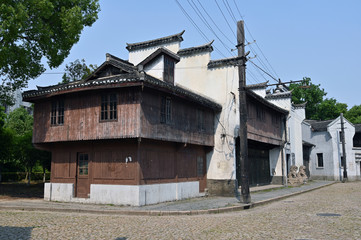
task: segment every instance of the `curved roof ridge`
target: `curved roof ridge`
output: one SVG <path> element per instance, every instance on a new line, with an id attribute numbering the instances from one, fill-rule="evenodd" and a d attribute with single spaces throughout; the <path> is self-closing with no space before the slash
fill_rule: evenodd
<path id="1" fill-rule="evenodd" d="M 165 43 L 176 41 L 183 41 L 183 40 L 182 36 L 185 31 L 184 29 L 182 32 L 168 36 L 155 39 L 141 42 L 133 43 L 126 43 L 127 45 L 126 49 L 129 51 L 133 51 L 139 49 L 146 48 L 154 46 Z"/>
<path id="2" fill-rule="evenodd" d="M 180 49 L 177 54 L 180 55 L 185 55 L 190 54 L 195 52 L 199 52 L 206 51 L 212 52 L 213 50 L 212 43 L 213 45 L 214 40 L 213 40 L 209 42 L 198 46 L 186 48 Z"/>
<path id="3" fill-rule="evenodd" d="M 270 82 L 268 81 L 264 82 L 255 84 L 251 84 L 246 86 L 247 89 L 253 89 L 266 88 L 268 83 Z"/>

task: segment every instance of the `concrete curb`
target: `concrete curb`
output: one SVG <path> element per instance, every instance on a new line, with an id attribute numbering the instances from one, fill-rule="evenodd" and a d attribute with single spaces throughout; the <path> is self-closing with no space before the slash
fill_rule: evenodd
<path id="1" fill-rule="evenodd" d="M 32 211 L 56 212 L 77 213 L 105 214 L 114 215 L 119 215 L 142 216 L 169 216 L 192 215 L 197 215 L 212 214 L 225 213 L 239 211 L 260 206 L 277 201 L 294 196 L 323 188 L 331 185 L 336 182 L 332 182 L 327 184 L 313 188 L 297 192 L 292 193 L 277 197 L 255 202 L 248 204 L 241 204 L 238 206 L 233 206 L 220 208 L 201 210 L 179 211 L 164 211 L 152 210 L 148 211 L 128 210 L 103 210 L 81 209 L 68 209 L 52 208 L 36 207 L 32 207 L 4 206 L 0 206 L 0 210 L 9 210 Z"/>

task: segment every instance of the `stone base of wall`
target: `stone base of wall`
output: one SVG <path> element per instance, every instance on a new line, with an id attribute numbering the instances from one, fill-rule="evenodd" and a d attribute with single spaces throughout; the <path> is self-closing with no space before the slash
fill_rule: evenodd
<path id="1" fill-rule="evenodd" d="M 74 196 L 74 184 L 60 183 L 45 183 L 44 190 L 44 200 L 51 201 L 72 202 L 106 204 L 140 206 L 157 203 L 191 198 L 200 196 L 199 189 L 199 181 L 193 181 L 191 182 L 170 183 L 162 184 L 138 185 L 115 185 L 95 184 L 91 184 L 89 198 L 78 198 Z"/>
<path id="2" fill-rule="evenodd" d="M 207 179 L 207 185 L 208 191 L 210 196 L 224 196 L 231 197 L 235 196 L 236 180 L 221 180 Z"/>
<path id="3" fill-rule="evenodd" d="M 341 181 L 342 179 L 343 178 L 339 179 L 341 178 L 334 176 L 324 176 L 312 175 L 310 178 L 310 180 L 318 180 L 335 181 Z M 360 177 L 356 176 L 351 176 L 349 175 L 347 180 L 350 181 L 356 181 L 360 180 Z"/>
<path id="4" fill-rule="evenodd" d="M 282 176 L 272 176 L 271 183 L 271 184 L 278 185 L 283 185 L 283 180 Z"/>

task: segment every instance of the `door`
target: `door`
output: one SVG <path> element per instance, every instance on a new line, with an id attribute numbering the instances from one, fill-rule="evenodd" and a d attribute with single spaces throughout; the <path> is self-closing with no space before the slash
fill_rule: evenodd
<path id="1" fill-rule="evenodd" d="M 250 164 L 250 172 L 249 174 L 250 180 L 249 184 L 253 186 L 258 185 L 260 185 L 269 184 L 271 180 L 270 171 L 269 154 L 269 150 L 267 149 L 263 149 L 249 148 L 248 151 L 248 156 Z"/>
<path id="2" fill-rule="evenodd" d="M 87 198 L 89 193 L 90 193 L 89 174 L 89 157 L 88 153 L 78 153 L 77 160 L 77 166 L 76 187 L 76 191 L 75 196 L 78 197 L 83 198 Z"/>

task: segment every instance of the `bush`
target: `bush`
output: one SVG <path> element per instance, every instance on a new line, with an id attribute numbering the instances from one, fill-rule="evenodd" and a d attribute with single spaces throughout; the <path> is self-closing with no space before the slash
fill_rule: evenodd
<path id="1" fill-rule="evenodd" d="M 25 180 L 26 174 L 26 172 L 3 172 L 5 173 L 1 173 L 1 181 L 4 182 L 18 182 L 24 180 Z M 36 173 L 31 173 L 31 180 L 35 180 L 35 181 L 39 180 L 43 180 L 43 173 L 41 172 L 34 172 Z M 50 180 L 50 173 L 48 172 L 46 172 L 46 180 Z"/>

